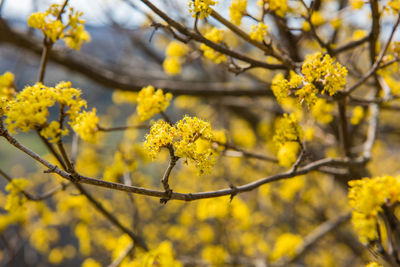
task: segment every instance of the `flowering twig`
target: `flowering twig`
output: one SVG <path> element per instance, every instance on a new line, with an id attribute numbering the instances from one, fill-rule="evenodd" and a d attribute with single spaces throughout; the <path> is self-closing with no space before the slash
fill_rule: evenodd
<path id="1" fill-rule="evenodd" d="M 147 0 L 140 0 L 152 10 L 172 27 L 182 34 L 198 42 L 206 45 L 217 51 L 226 55 L 248 63 L 256 67 L 264 68 L 269 69 L 286 69 L 286 66 L 281 64 L 270 64 L 262 61 L 256 60 L 240 53 L 229 49 L 223 46 L 211 41 L 204 37 L 189 29 L 180 23 L 174 20 L 165 13 L 158 8 L 149 1 Z"/>
<path id="2" fill-rule="evenodd" d="M 33 201 L 41 201 L 51 197 L 55 194 L 62 190 L 63 190 L 71 184 L 69 183 L 61 183 L 61 184 L 40 195 L 37 196 L 33 195 L 25 190 L 21 190 L 21 192 L 26 198 L 27 199 Z M 10 183 L 11 183 L 13 179 L 1 169 L 0 170 L 0 176 L 1 176 Z"/>
<path id="3" fill-rule="evenodd" d="M 24 146 L 11 136 L 6 129 L 0 127 L 0 136 L 2 136 L 12 145 L 47 167 L 49 171 L 55 173 L 68 180 L 80 183 L 88 184 L 111 189 L 121 191 L 161 198 L 166 198 L 187 201 L 191 201 L 199 199 L 220 197 L 235 194 L 251 191 L 265 184 L 285 179 L 291 178 L 308 173 L 312 171 L 316 171 L 323 166 L 332 166 L 336 165 L 341 166 L 358 165 L 366 163 L 367 159 L 363 158 L 350 159 L 348 158 L 339 159 L 327 158 L 312 162 L 298 169 L 294 172 L 291 171 L 273 175 L 259 179 L 250 183 L 233 188 L 229 188 L 212 191 L 193 193 L 182 193 L 172 192 L 170 196 L 164 191 L 154 190 L 135 186 L 131 186 L 88 177 L 75 173 L 74 177 L 69 173 L 52 164 L 34 152 Z"/>

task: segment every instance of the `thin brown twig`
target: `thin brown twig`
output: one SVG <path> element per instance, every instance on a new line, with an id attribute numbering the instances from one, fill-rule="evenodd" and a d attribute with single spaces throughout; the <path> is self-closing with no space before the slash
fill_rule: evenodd
<path id="1" fill-rule="evenodd" d="M 20 190 L 22 194 L 26 197 L 26 199 L 33 201 L 41 201 L 51 197 L 58 192 L 62 190 L 63 190 L 71 184 L 69 183 L 61 183 L 61 184 L 37 196 L 33 195 L 25 190 Z M 1 169 L 0 170 L 0 175 L 6 180 L 10 183 L 13 181 L 13 178 L 12 178 L 6 173 Z"/>
<path id="2" fill-rule="evenodd" d="M 258 159 L 272 162 L 276 163 L 279 161 L 275 158 L 274 158 L 264 155 L 250 151 L 246 150 L 235 145 L 230 143 L 225 143 L 213 140 L 212 142 L 224 147 L 226 149 L 230 149 L 234 150 L 238 152 L 243 156 L 251 158 L 255 158 Z"/>
<path id="3" fill-rule="evenodd" d="M 169 182 L 169 177 L 178 160 L 179 160 L 179 157 L 175 156 L 174 150 L 171 144 L 170 146 L 169 144 L 168 148 L 170 156 L 170 160 L 167 168 L 161 180 L 161 182 L 165 191 L 166 195 L 167 193 L 168 198 L 161 198 L 159 203 L 166 204 L 173 191 L 170 189 Z"/>
<path id="4" fill-rule="evenodd" d="M 206 45 L 217 51 L 226 55 L 248 63 L 255 67 L 270 69 L 286 69 L 287 67 L 281 64 L 271 64 L 251 58 L 238 52 L 229 49 L 221 45 L 211 41 L 186 27 L 173 19 L 154 5 L 148 0 L 140 0 L 155 13 L 159 16 L 172 27 L 176 29 L 177 31 L 193 40 Z"/>
<path id="5" fill-rule="evenodd" d="M 46 67 L 49 56 L 50 51 L 54 43 L 46 36 L 44 36 L 43 41 L 43 51 L 42 53 L 40 65 L 38 77 L 38 82 L 43 83 L 45 74 Z M 68 0 L 65 0 L 57 16 L 57 20 L 60 20 L 62 14 L 68 2 Z"/>
<path id="6" fill-rule="evenodd" d="M 127 91 L 139 91 L 144 87 L 150 84 L 158 88 L 163 88 L 163 92 L 170 92 L 176 95 L 190 95 L 208 97 L 236 96 L 257 97 L 263 96 L 272 97 L 273 95 L 269 84 L 259 84 L 250 86 L 247 84 L 237 84 L 222 82 L 198 82 L 179 80 L 169 80 L 138 76 L 131 73 L 127 74 L 117 68 L 112 68 L 107 64 L 96 59 L 81 54 L 77 55 L 60 51 L 51 50 L 49 54 L 49 60 L 65 67 L 70 70 L 81 74 L 91 80 L 106 87 L 108 90 L 116 90 L 115 88 Z M 5 22 L 0 20 L 0 42 L 12 44 L 37 54 L 42 54 L 42 47 L 38 45 L 36 38 L 25 35 L 10 28 Z"/>
<path id="7" fill-rule="evenodd" d="M 247 42 L 258 48 L 263 51 L 266 55 L 269 55 L 288 65 L 290 67 L 289 68 L 293 69 L 294 64 L 290 59 L 286 58 L 284 58 L 275 51 L 273 50 L 271 46 L 267 46 L 264 44 L 255 40 L 251 39 L 251 37 L 245 32 L 238 27 L 227 20 L 217 12 L 216 11 L 212 9 L 212 10 L 210 15 L 229 29 L 238 36 Z"/>
<path id="8" fill-rule="evenodd" d="M 149 129 L 150 127 L 149 125 L 145 124 L 140 124 L 136 125 L 131 125 L 123 126 L 109 127 L 105 127 L 98 125 L 97 126 L 98 131 L 106 132 L 121 131 L 129 130 L 134 129 Z"/>
<path id="9" fill-rule="evenodd" d="M 376 72 L 379 68 L 383 68 L 399 60 L 398 58 L 391 60 L 387 62 L 381 66 L 380 65 L 390 44 L 396 30 L 399 25 L 400 21 L 400 15 L 399 15 L 390 35 L 384 47 L 381 51 L 377 59 L 372 66 L 369 71 L 363 75 L 364 76 L 360 79 L 354 84 L 345 90 L 345 95 L 349 95 L 350 94 L 356 89 L 360 86 L 370 77 L 376 73 Z"/>
<path id="10" fill-rule="evenodd" d="M 315 161 L 297 169 L 295 172 L 286 172 L 262 178 L 247 184 L 242 185 L 234 188 L 229 188 L 212 191 L 193 193 L 182 193 L 172 192 L 170 196 L 164 191 L 155 190 L 134 186 L 128 186 L 123 184 L 110 182 L 103 180 L 87 177 L 76 173 L 72 175 L 72 174 L 62 170 L 57 166 L 52 164 L 34 152 L 30 150 L 21 144 L 14 138 L 10 135 L 6 129 L 2 128 L 0 131 L 0 136 L 2 136 L 12 145 L 39 162 L 43 165 L 48 168 L 48 172 L 53 172 L 70 181 L 93 185 L 106 188 L 154 197 L 161 198 L 166 198 L 187 201 L 191 201 L 199 199 L 220 197 L 235 194 L 251 191 L 265 184 L 280 180 L 292 178 L 296 176 L 305 174 L 313 171 L 317 171 L 320 167 L 327 166 L 347 166 L 357 164 L 365 164 L 367 160 L 363 158 L 351 159 L 347 158 L 339 159 L 327 158 Z"/>
<path id="11" fill-rule="evenodd" d="M 348 212 L 345 214 L 333 219 L 326 221 L 318 226 L 313 231 L 303 238 L 302 243 L 296 248 L 295 252 L 295 256 L 289 260 L 283 263 L 279 264 L 279 266 L 286 266 L 297 261 L 299 259 L 306 253 L 322 238 L 350 219 L 352 213 Z"/>

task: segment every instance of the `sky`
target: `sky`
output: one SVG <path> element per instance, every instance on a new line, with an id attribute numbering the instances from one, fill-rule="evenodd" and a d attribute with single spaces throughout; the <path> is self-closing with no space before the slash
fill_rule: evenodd
<path id="1" fill-rule="evenodd" d="M 83 12 L 83 17 L 86 21 L 87 24 L 96 25 L 100 25 L 106 23 L 104 13 L 105 10 L 112 13 L 113 17 L 120 22 L 131 24 L 136 24 L 144 19 L 143 16 L 137 13 L 133 16 L 133 10 L 122 1 L 116 0 L 69 0 L 70 5 Z M 61 3 L 64 1 L 44 0 L 2 0 L 5 1 L 2 11 L 2 16 L 5 18 L 16 18 L 24 20 L 28 18 L 29 14 L 36 11 L 44 11 L 52 3 Z M 38 10 L 35 10 L 33 2 L 37 2 L 38 6 Z"/>

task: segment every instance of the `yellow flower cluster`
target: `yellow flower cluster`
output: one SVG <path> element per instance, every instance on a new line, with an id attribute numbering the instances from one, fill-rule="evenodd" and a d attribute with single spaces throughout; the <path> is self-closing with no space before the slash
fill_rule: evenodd
<path id="1" fill-rule="evenodd" d="M 53 43 L 60 39 L 64 40 L 67 46 L 73 49 L 79 50 L 82 44 L 90 41 L 90 35 L 84 28 L 85 21 L 79 17 L 84 13 L 75 11 L 71 6 L 69 9 L 68 18 L 68 22 L 64 25 L 61 20 L 61 16 L 58 15 L 61 11 L 61 6 L 57 4 L 53 4 L 48 8 L 46 12 L 39 12 L 31 14 L 28 20 L 28 26 L 33 28 L 40 29 L 44 35 L 48 37 Z"/>
<path id="2" fill-rule="evenodd" d="M 210 47 L 204 44 L 201 44 L 200 49 L 202 50 L 205 57 L 213 61 L 217 64 L 226 61 L 226 55 L 216 51 Z M 220 44 L 223 40 L 223 30 L 220 30 L 214 27 L 211 30 L 207 31 L 204 35 L 204 37 L 215 43 Z"/>
<path id="3" fill-rule="evenodd" d="M 281 235 L 280 235 L 277 240 L 275 244 L 272 252 L 269 257 L 271 261 L 276 261 L 282 258 L 282 257 L 286 257 L 291 258 L 295 256 L 295 252 L 297 247 L 302 243 L 302 239 L 301 236 L 292 234 L 290 233 L 285 233 Z"/>
<path id="4" fill-rule="evenodd" d="M 311 22 L 314 27 L 316 26 L 320 26 L 324 24 L 325 22 L 325 21 L 324 17 L 322 13 L 318 11 L 314 11 L 311 16 L 310 19 Z M 303 30 L 305 31 L 309 31 L 311 30 L 311 26 L 308 21 L 304 21 L 302 27 Z"/>
<path id="5" fill-rule="evenodd" d="M 123 176 L 126 172 L 130 172 L 134 171 L 137 167 L 137 163 L 134 157 L 134 153 L 132 153 L 131 149 L 121 146 L 120 150 L 115 153 L 113 161 L 111 165 L 107 166 L 104 172 L 104 179 L 108 181 L 115 182 L 117 182 L 119 178 L 123 177 Z"/>
<path id="6" fill-rule="evenodd" d="M 364 5 L 364 1 L 362 0 L 351 0 L 350 3 L 350 4 L 352 8 L 353 9 L 358 10 L 356 9 L 361 9 Z"/>
<path id="7" fill-rule="evenodd" d="M 322 124 L 326 124 L 330 123 L 333 119 L 332 112 L 334 109 L 334 105 L 330 103 L 328 103 L 325 99 L 321 98 L 318 98 L 315 103 L 313 107 L 312 105 L 311 111 L 311 114 L 315 119 L 318 122 Z"/>
<path id="8" fill-rule="evenodd" d="M 175 154 L 176 156 L 193 160 L 196 166 L 200 171 L 200 173 L 211 173 L 211 168 L 216 164 L 216 152 L 212 148 L 212 140 L 214 140 L 214 135 L 212 131 L 210 123 L 201 120 L 195 117 L 193 118 L 186 116 L 183 119 L 176 123 L 176 136 L 179 137 L 175 139 L 173 145 L 175 149 Z"/>
<path id="9" fill-rule="evenodd" d="M 144 144 L 144 146 L 149 152 L 150 157 L 154 160 L 156 158 L 162 147 L 165 147 L 171 144 L 173 140 L 175 135 L 175 131 L 173 127 L 168 123 L 163 120 L 159 120 L 154 124 L 153 124 L 150 130 L 150 133 L 146 136 L 146 140 Z"/>
<path id="10" fill-rule="evenodd" d="M 48 108 L 55 104 L 54 96 L 54 91 L 40 83 L 36 83 L 35 85 L 26 87 L 12 100 L 8 102 L 6 114 L 7 117 L 5 122 L 10 132 L 15 133 L 17 129 L 26 132 L 36 127 L 45 125 L 49 114 Z"/>
<path id="11" fill-rule="evenodd" d="M 62 109 L 67 108 L 64 112 L 69 118 L 69 123 L 84 140 L 94 140 L 87 137 L 89 133 L 93 134 L 97 127 L 98 118 L 96 117 L 95 112 L 86 113 L 86 112 L 81 113 L 83 107 L 86 107 L 86 101 L 80 98 L 81 92 L 79 89 L 71 88 L 71 82 L 60 82 L 54 87 L 48 87 L 40 83 L 30 86 L 25 87 L 22 91 L 17 94 L 15 98 L 7 102 L 5 113 L 6 118 L 5 122 L 10 132 L 15 133 L 18 131 L 26 132 L 32 129 L 41 129 L 40 134 L 54 143 L 59 141 L 61 137 L 68 134 L 68 129 L 61 129 L 61 125 L 58 121 L 46 122 L 49 115 L 49 108 L 58 103 Z"/>
<path id="12" fill-rule="evenodd" d="M 196 17 L 196 15 L 199 15 L 199 18 L 205 18 L 210 14 L 212 10 L 210 6 L 212 6 L 218 3 L 217 1 L 209 0 L 189 0 L 189 10 L 192 14 L 193 17 Z"/>
<path id="13" fill-rule="evenodd" d="M 350 188 L 348 197 L 350 206 L 353 208 L 352 219 L 353 225 L 358 233 L 361 242 L 366 243 L 376 240 L 378 236 L 377 229 L 378 215 L 382 210 L 382 205 L 393 205 L 400 201 L 400 177 L 386 176 L 370 178 L 365 178 L 358 180 L 349 181 Z"/>
<path id="14" fill-rule="evenodd" d="M 149 85 L 149 86 L 143 88 L 139 93 L 137 97 L 138 106 L 137 107 L 137 111 L 139 115 L 141 120 L 146 120 L 150 118 L 154 115 L 161 112 L 165 111 L 169 105 L 172 98 L 172 93 L 166 93 L 165 95 L 161 89 L 155 90 L 154 86 Z"/>
<path id="15" fill-rule="evenodd" d="M 400 9 L 400 0 L 391 0 L 387 2 L 387 7 L 384 8 L 390 8 L 390 9 L 394 15 L 397 15 L 399 13 Z"/>
<path id="16" fill-rule="evenodd" d="M 300 148 L 300 144 L 297 142 L 290 141 L 292 142 L 287 142 L 280 146 L 279 148 L 277 157 L 280 165 L 285 167 L 289 167 L 296 161 L 297 157 L 296 157 L 298 152 Z"/>
<path id="17" fill-rule="evenodd" d="M 308 55 L 305 60 L 302 67 L 302 76 L 291 72 L 291 77 L 290 81 L 286 80 L 282 74 L 277 74 L 274 78 L 272 82 L 271 88 L 278 101 L 281 102 L 284 98 L 289 96 L 290 92 L 294 91 L 300 102 L 306 102 L 308 107 L 310 108 L 317 102 L 317 93 L 323 94 L 326 92 L 331 96 L 337 93 L 338 90 L 342 90 L 346 83 L 347 69 L 338 63 L 334 64 L 334 60 L 328 55 L 323 56 L 320 52 L 312 55 Z M 298 89 L 301 85 L 303 86 L 299 89 Z"/>
<path id="18" fill-rule="evenodd" d="M 327 92 L 330 96 L 335 95 L 337 91 L 342 89 L 346 83 L 347 69 L 339 64 L 338 62 L 334 63 L 334 59 L 331 58 L 328 54 L 324 56 L 319 52 L 312 55 L 307 56 L 302 67 L 302 73 L 304 78 L 304 82 L 311 84 L 323 93 Z"/>
<path id="19" fill-rule="evenodd" d="M 384 267 L 382 265 L 376 262 L 372 262 L 368 263 L 365 267 Z"/>
<path id="20" fill-rule="evenodd" d="M 284 117 L 278 120 L 276 124 L 276 128 L 275 133 L 273 140 L 278 146 L 278 156 L 279 164 L 283 166 L 288 167 L 292 165 L 296 160 L 296 156 L 300 148 L 300 143 L 303 137 L 303 131 L 301 127 L 298 123 L 296 118 L 294 114 L 288 115 L 284 113 Z"/>
<path id="21" fill-rule="evenodd" d="M 102 267 L 102 265 L 98 262 L 95 260 L 91 258 L 87 258 L 82 264 L 81 267 Z"/>
<path id="22" fill-rule="evenodd" d="M 283 17 L 284 17 L 286 13 L 288 10 L 287 0 L 263 0 L 259 1 L 259 5 L 260 5 L 264 6 L 266 3 L 267 7 L 266 8 L 270 10 L 275 12 L 278 16 Z"/>
<path id="23" fill-rule="evenodd" d="M 243 16 L 246 13 L 247 3 L 249 1 L 245 0 L 233 0 L 229 9 L 230 17 L 231 22 L 236 25 L 238 26 L 241 24 L 241 20 Z"/>
<path id="24" fill-rule="evenodd" d="M 302 76 L 299 75 L 292 71 L 290 73 L 290 79 L 289 81 L 285 79 L 282 73 L 278 73 L 278 74 L 274 76 L 273 81 L 272 79 L 271 89 L 273 92 L 279 103 L 283 103 L 286 98 L 290 95 L 290 91 L 293 90 L 297 90 L 297 89 L 302 83 Z"/>
<path id="25" fill-rule="evenodd" d="M 175 259 L 172 245 L 169 241 L 165 241 L 160 243 L 158 247 L 147 252 L 137 257 L 131 262 L 130 262 L 129 266 L 137 267 L 142 266 L 165 266 L 181 267 L 183 266 L 179 261 Z"/>
<path id="26" fill-rule="evenodd" d="M 32 246 L 38 251 L 44 254 L 49 252 L 50 246 L 50 245 L 55 242 L 59 239 L 59 232 L 54 228 L 47 228 L 39 227 L 41 228 L 36 228 L 31 234 L 29 238 L 30 244 Z"/>
<path id="27" fill-rule="evenodd" d="M 137 92 L 133 92 L 127 91 L 115 90 L 112 95 L 112 99 L 115 104 L 125 104 L 123 103 L 136 104 L 137 102 L 137 98 L 138 94 Z"/>
<path id="28" fill-rule="evenodd" d="M 4 74 L 0 76 L 0 116 L 3 112 L 4 107 L 5 108 L 8 101 L 12 99 L 15 95 L 14 82 L 14 75 L 10 72 L 5 72 Z"/>
<path id="29" fill-rule="evenodd" d="M 162 147 L 172 146 L 174 148 L 176 156 L 187 159 L 195 163 L 195 165 L 199 170 L 199 174 L 207 173 L 211 173 L 211 168 L 215 165 L 217 153 L 212 147 L 213 141 L 216 139 L 209 123 L 195 117 L 193 118 L 186 116 L 181 120 L 179 121 L 173 126 L 169 125 L 166 121 L 160 120 L 151 127 L 150 132 L 146 137 L 145 146 L 153 160 L 156 158 Z"/>
<path id="30" fill-rule="evenodd" d="M 268 30 L 268 26 L 261 22 L 260 21 L 257 25 L 253 25 L 251 28 L 250 37 L 253 41 L 254 40 L 261 42 L 265 39 L 263 38 L 268 35 L 267 28 Z"/>
<path id="31" fill-rule="evenodd" d="M 8 183 L 5 189 L 9 192 L 8 197 L 7 195 L 7 200 L 6 204 L 4 208 L 8 211 L 13 211 L 21 208 L 26 200 L 24 196 L 20 194 L 25 188 L 28 184 L 28 180 L 27 180 L 23 178 L 15 178 L 17 179 L 13 179 L 10 183 Z"/>
<path id="32" fill-rule="evenodd" d="M 277 121 L 275 128 L 276 128 L 274 138 L 273 136 L 273 141 L 279 145 L 282 145 L 287 142 L 299 142 L 302 140 L 303 136 L 303 131 L 301 127 L 298 123 L 296 118 L 294 114 L 289 115 L 285 113 L 283 117 Z"/>
<path id="33" fill-rule="evenodd" d="M 360 123 L 364 117 L 365 116 L 365 112 L 363 107 L 361 106 L 355 106 L 352 111 L 352 115 L 350 119 L 351 124 L 356 125 Z"/>
<path id="34" fill-rule="evenodd" d="M 223 266 L 226 264 L 226 260 L 229 254 L 228 253 L 221 245 L 207 245 L 202 251 L 202 256 L 206 261 L 211 263 L 211 266 Z"/>
<path id="35" fill-rule="evenodd" d="M 94 108 L 89 112 L 84 111 L 77 116 L 71 125 L 73 129 L 82 139 L 83 140 L 91 143 L 95 143 L 97 142 L 97 138 L 98 126 L 99 119 L 96 114 L 96 109 Z"/>
<path id="36" fill-rule="evenodd" d="M 183 44 L 179 42 L 175 41 L 171 41 L 173 42 L 170 42 L 166 49 L 166 57 L 163 63 L 163 67 L 165 72 L 169 75 L 176 75 L 180 73 L 181 71 L 181 64 L 182 58 L 185 54 L 187 51 L 187 47 Z"/>
<path id="37" fill-rule="evenodd" d="M 62 136 L 68 135 L 69 132 L 68 129 L 61 129 L 60 124 L 58 121 L 52 121 L 49 125 L 43 128 L 40 132 L 40 134 L 51 142 L 53 143 L 57 143 L 60 139 L 61 135 Z"/>

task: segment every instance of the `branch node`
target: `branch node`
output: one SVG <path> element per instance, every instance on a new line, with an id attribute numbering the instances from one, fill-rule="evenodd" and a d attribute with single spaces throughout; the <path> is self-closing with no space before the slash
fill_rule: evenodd
<path id="1" fill-rule="evenodd" d="M 160 203 L 165 205 L 171 198 L 173 191 L 172 189 L 168 189 L 168 191 L 167 189 L 165 193 L 166 195 L 167 196 L 160 199 Z"/>
<path id="2" fill-rule="evenodd" d="M 230 202 L 232 202 L 233 198 L 238 194 L 236 193 L 238 192 L 233 192 L 230 196 Z M 235 187 L 231 182 L 229 186 L 232 190 L 235 190 L 236 191 L 237 189 L 236 185 Z"/>
<path id="3" fill-rule="evenodd" d="M 43 171 L 45 173 L 55 173 L 55 172 L 57 168 L 57 167 L 55 164 L 54 166 L 48 169 Z"/>

